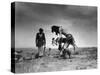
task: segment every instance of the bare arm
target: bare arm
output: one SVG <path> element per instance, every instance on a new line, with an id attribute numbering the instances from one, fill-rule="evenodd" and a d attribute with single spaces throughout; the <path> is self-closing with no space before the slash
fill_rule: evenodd
<path id="1" fill-rule="evenodd" d="M 46 45 L 46 41 L 45 34 L 43 34 L 44 45 Z"/>

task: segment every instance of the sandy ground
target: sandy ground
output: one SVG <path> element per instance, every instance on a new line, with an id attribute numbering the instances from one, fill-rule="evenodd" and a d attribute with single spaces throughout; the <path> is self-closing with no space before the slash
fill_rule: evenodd
<path id="1" fill-rule="evenodd" d="M 41 58 L 36 59 L 35 60 L 34 55 L 31 55 L 31 53 L 36 53 L 36 50 L 30 49 L 32 50 L 27 49 L 29 50 L 25 49 L 27 50 L 23 50 L 22 55 L 24 58 L 31 57 L 33 56 L 33 57 L 32 59 L 27 59 L 21 60 L 21 61 L 16 63 L 15 65 L 15 69 L 16 73 L 22 73 L 37 72 L 45 72 L 56 71 L 60 71 L 75 70 L 90 69 L 96 69 L 97 67 L 97 48 L 93 47 L 91 48 L 78 48 L 76 51 L 76 53 L 73 53 L 73 51 L 70 52 L 72 52 L 71 59 L 67 59 L 69 58 L 65 59 L 56 57 L 58 52 L 58 50 L 53 50 L 51 51 L 51 55 L 49 56 L 45 56 Z"/>

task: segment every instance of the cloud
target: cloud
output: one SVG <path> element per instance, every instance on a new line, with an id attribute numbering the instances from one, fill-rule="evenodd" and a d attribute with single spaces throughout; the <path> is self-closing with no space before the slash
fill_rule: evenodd
<path id="1" fill-rule="evenodd" d="M 16 33 L 17 47 L 20 46 L 20 47 L 23 46 L 23 47 L 26 46 L 26 47 L 31 46 L 33 47 L 33 42 L 35 42 L 35 35 L 40 27 L 43 27 L 46 34 L 46 38 L 50 40 L 47 40 L 49 46 L 51 41 L 52 36 L 51 29 L 50 29 L 53 24 L 62 26 L 65 30 L 68 30 L 68 32 L 71 32 L 77 41 L 79 45 L 84 45 L 86 46 L 84 42 L 88 43 L 89 41 L 91 44 L 95 44 L 96 42 L 96 38 L 95 38 L 97 34 L 96 35 L 97 31 L 97 7 L 84 6 L 68 5 L 61 5 L 47 4 L 31 3 L 17 2 L 16 5 L 15 17 L 16 19 Z M 90 41 L 92 40 L 91 39 L 95 41 L 91 42 Z M 86 39 L 84 39 L 84 34 L 85 36 Z M 76 34 L 78 33 L 79 35 Z M 91 38 L 92 36 L 93 38 Z"/>
<path id="2" fill-rule="evenodd" d="M 26 3 L 20 2 L 22 3 L 16 3 L 16 22 L 19 23 L 27 23 L 36 22 L 34 23 L 39 22 L 46 23 L 50 23 L 59 19 L 59 20 L 63 19 L 64 20 L 75 19 L 79 18 L 84 19 L 91 19 L 97 16 L 97 8 L 95 7 L 86 6 L 82 6 L 66 5 L 57 5 L 51 4 L 53 5 L 49 4 L 42 4 L 36 3 L 38 4 L 34 3 Z"/>
<path id="3" fill-rule="evenodd" d="M 70 5 L 66 7 L 66 11 L 67 15 L 71 16 L 70 17 L 76 18 L 80 18 L 83 19 L 81 18 L 86 19 L 96 17 L 97 13 L 97 7 L 87 6 L 78 6 Z"/>

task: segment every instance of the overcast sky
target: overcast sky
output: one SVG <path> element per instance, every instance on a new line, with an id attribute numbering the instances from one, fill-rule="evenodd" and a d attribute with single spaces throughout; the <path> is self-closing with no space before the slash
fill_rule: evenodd
<path id="1" fill-rule="evenodd" d="M 54 47 L 51 44 L 51 40 L 54 35 L 55 34 L 51 33 L 51 26 L 54 25 L 62 26 L 65 30 L 73 35 L 75 39 L 77 46 L 82 47 L 88 47 L 97 46 L 97 9 L 96 7 L 88 6 L 64 5 L 60 5 L 46 4 L 28 3 L 22 3 L 16 2 L 15 11 L 15 26 L 16 24 L 15 33 L 15 44 L 16 48 L 27 48 L 32 47 L 30 48 L 35 48 L 35 40 L 36 34 L 38 31 L 38 30 L 40 27 L 44 29 L 44 31 L 46 38 L 46 42 L 47 42 L 46 46 L 49 47 Z"/>

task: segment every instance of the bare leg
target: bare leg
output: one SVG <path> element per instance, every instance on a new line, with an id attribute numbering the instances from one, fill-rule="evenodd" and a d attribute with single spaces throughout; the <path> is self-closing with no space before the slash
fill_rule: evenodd
<path id="1" fill-rule="evenodd" d="M 71 57 L 71 53 L 68 49 L 68 48 L 70 44 L 67 43 L 65 46 L 64 51 L 63 50 L 64 54 L 66 54 L 67 53 L 70 59 Z M 65 56 L 65 55 L 64 55 L 64 56 Z"/>
<path id="2" fill-rule="evenodd" d="M 69 57 L 70 60 L 71 57 L 71 53 L 68 49 L 67 52 L 67 53 Z M 69 43 L 66 47 L 66 50 L 68 48 L 70 44 Z"/>
<path id="3" fill-rule="evenodd" d="M 69 47 L 69 43 L 66 47 L 67 49 Z"/>
<path id="4" fill-rule="evenodd" d="M 75 52 L 75 50 L 77 46 L 75 45 L 77 44 L 72 44 L 72 45 L 74 49 L 74 54 Z"/>
<path id="5" fill-rule="evenodd" d="M 44 49 L 43 52 L 43 56 L 47 55 L 45 54 L 46 52 L 45 51 L 46 47 L 42 48 Z"/>
<path id="6" fill-rule="evenodd" d="M 38 46 L 38 50 L 39 56 L 43 56 L 43 46 L 39 47 Z"/>
<path id="7" fill-rule="evenodd" d="M 75 53 L 75 45 L 73 45 L 74 51 Z"/>
<path id="8" fill-rule="evenodd" d="M 62 48 L 61 52 L 62 54 L 60 55 L 63 55 L 63 51 L 66 50 L 67 47 L 68 49 L 69 45 L 68 43 L 65 43 Z"/>
<path id="9" fill-rule="evenodd" d="M 60 43 L 58 50 L 59 48 L 59 56 L 61 53 L 62 49 L 62 45 Z"/>

